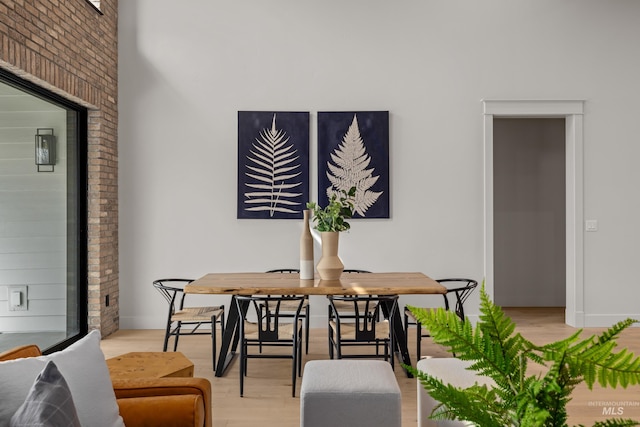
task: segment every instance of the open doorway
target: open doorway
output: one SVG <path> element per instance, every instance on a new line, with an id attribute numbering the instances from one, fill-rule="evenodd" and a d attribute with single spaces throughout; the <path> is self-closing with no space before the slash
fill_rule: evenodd
<path id="1" fill-rule="evenodd" d="M 495 258 L 496 254 L 495 237 L 494 173 L 495 169 L 494 160 L 494 123 L 496 119 L 562 119 L 564 123 L 565 180 L 564 185 L 565 220 L 565 288 L 565 323 L 577 327 L 584 326 L 583 229 L 583 116 L 584 102 L 577 100 L 484 100 L 484 149 L 485 179 L 484 183 L 485 197 L 485 270 L 486 290 L 489 296 L 495 300 L 496 292 Z"/>
<path id="2" fill-rule="evenodd" d="M 493 158 L 494 178 L 494 302 L 503 307 L 565 307 L 566 254 L 565 171 L 565 118 L 494 118 Z"/>

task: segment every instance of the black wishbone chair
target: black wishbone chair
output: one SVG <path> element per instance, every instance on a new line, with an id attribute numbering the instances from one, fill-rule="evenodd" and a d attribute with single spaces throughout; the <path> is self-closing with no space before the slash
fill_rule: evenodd
<path id="1" fill-rule="evenodd" d="M 452 294 L 455 295 L 455 302 L 454 311 L 461 320 L 465 320 L 464 303 L 468 297 L 478 285 L 477 281 L 471 279 L 461 278 L 438 279 L 437 282 L 447 287 L 447 293 L 443 295 L 445 307 L 446 310 L 451 310 L 450 302 L 448 296 Z M 404 311 L 404 326 L 406 339 L 408 339 L 408 327 L 414 325 L 417 327 L 417 359 L 421 359 L 421 338 L 430 336 L 428 332 L 423 333 L 421 324 L 417 322 L 415 317 L 411 311 L 405 306 Z"/>
<path id="2" fill-rule="evenodd" d="M 390 362 L 394 368 L 394 348 L 393 319 L 397 306 L 398 295 L 382 296 L 364 296 L 354 295 L 346 296 L 328 295 L 330 305 L 329 326 L 328 330 L 329 338 L 329 353 L 331 358 L 367 358 L 378 357 Z M 375 354 L 367 353 L 342 352 L 346 347 L 361 347 L 364 346 L 375 346 Z M 347 304 L 351 306 L 345 315 L 336 308 L 336 303 Z M 380 310 L 384 304 L 388 309 L 388 318 L 381 321 Z M 380 355 L 379 350 L 380 345 L 384 345 L 384 354 Z"/>
<path id="3" fill-rule="evenodd" d="M 224 306 L 185 306 L 185 299 L 186 295 L 183 289 L 186 284 L 193 282 L 192 279 L 173 278 L 171 279 L 161 279 L 153 281 L 153 286 L 157 289 L 169 304 L 163 348 L 163 351 L 167 351 L 169 337 L 174 336 L 174 342 L 173 351 L 177 350 L 179 337 L 185 335 L 211 335 L 212 343 L 212 357 L 213 369 L 216 370 L 216 324 L 220 323 L 221 335 L 224 335 Z M 203 325 L 210 325 L 211 331 L 201 330 L 198 329 Z"/>
<path id="4" fill-rule="evenodd" d="M 239 362 L 240 380 L 240 394 L 242 398 L 244 391 L 244 379 L 247 369 L 247 359 L 252 358 L 292 358 L 292 397 L 295 397 L 296 379 L 301 373 L 302 347 L 302 321 L 299 317 L 304 301 L 304 296 L 266 296 L 262 295 L 246 296 L 237 295 L 235 298 L 241 318 L 239 326 L 240 354 Z M 283 353 L 250 353 L 249 349 L 253 346 L 264 347 L 291 347 L 291 352 L 287 354 Z M 293 317 L 288 316 L 284 317 L 280 314 L 283 303 L 298 304 Z M 248 312 L 255 310 L 255 321 L 249 320 Z"/>
<path id="5" fill-rule="evenodd" d="M 304 332 L 305 350 L 305 354 L 308 354 L 309 346 L 309 334 L 310 310 L 309 297 L 305 295 L 305 300 L 302 307 L 302 310 L 299 316 L 300 318 L 304 319 Z M 296 309 L 295 304 L 296 303 L 286 302 L 281 306 L 281 317 L 293 317 Z M 268 270 L 267 273 L 298 273 L 301 271 L 298 269 L 275 269 L 271 270 Z"/>
<path id="6" fill-rule="evenodd" d="M 348 317 L 353 317 L 353 305 L 349 302 L 345 302 L 336 300 L 334 303 L 334 308 L 341 313 L 343 318 Z M 345 269 L 342 273 L 371 273 L 371 271 L 359 269 Z M 328 311 L 329 319 L 332 313 L 331 306 L 329 306 Z M 375 311 L 375 306 L 371 306 L 370 309 Z M 361 309 L 363 307 L 361 304 Z"/>

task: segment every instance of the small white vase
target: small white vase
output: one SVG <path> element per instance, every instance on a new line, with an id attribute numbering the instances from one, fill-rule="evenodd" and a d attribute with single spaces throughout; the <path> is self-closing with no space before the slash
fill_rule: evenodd
<path id="1" fill-rule="evenodd" d="M 310 230 L 309 222 L 310 216 L 310 210 L 303 210 L 303 228 L 300 239 L 300 280 L 309 280 L 314 278 L 314 262 L 313 239 Z"/>

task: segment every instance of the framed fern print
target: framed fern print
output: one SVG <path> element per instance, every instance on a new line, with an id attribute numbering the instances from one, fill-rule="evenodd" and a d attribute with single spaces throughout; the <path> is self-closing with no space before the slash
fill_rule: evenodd
<path id="1" fill-rule="evenodd" d="M 389 111 L 366 111 L 364 112 L 318 112 L 318 200 L 321 206 L 326 206 L 330 195 L 339 190 L 348 190 L 352 187 L 356 187 L 354 218 L 389 218 L 390 213 L 389 202 Z"/>
<path id="2" fill-rule="evenodd" d="M 264 112 L 238 111 L 238 183 L 237 218 L 272 219 L 299 219 L 303 217 L 303 211 L 309 198 L 309 112 Z"/>

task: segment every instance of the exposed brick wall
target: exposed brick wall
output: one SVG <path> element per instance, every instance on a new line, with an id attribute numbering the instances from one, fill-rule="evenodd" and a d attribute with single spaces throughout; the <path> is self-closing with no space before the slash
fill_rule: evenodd
<path id="1" fill-rule="evenodd" d="M 0 0 L 0 67 L 61 95 L 89 109 L 88 138 L 88 312 L 89 329 L 99 329 L 104 337 L 114 332 L 119 328 L 118 251 L 118 197 L 117 106 L 117 20 L 118 0 L 102 0 L 100 15 L 86 0 Z M 107 293 L 110 297 L 110 307 L 104 306 Z"/>

